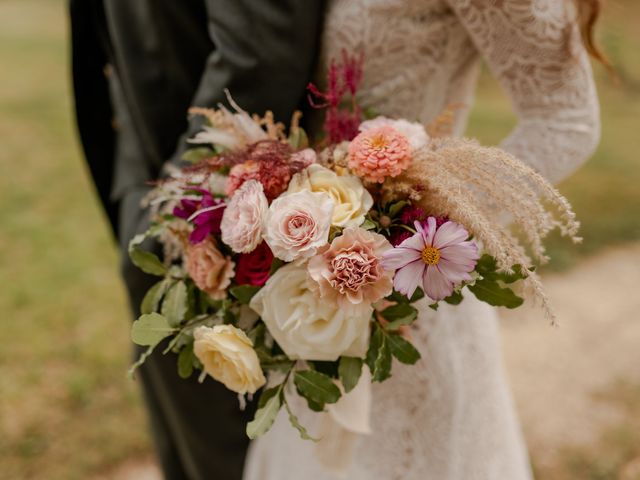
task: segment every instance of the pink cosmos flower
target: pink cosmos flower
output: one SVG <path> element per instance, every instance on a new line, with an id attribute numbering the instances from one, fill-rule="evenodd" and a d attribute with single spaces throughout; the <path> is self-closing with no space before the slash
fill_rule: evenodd
<path id="1" fill-rule="evenodd" d="M 348 166 L 358 175 L 369 181 L 381 183 L 388 177 L 395 177 L 408 167 L 411 160 L 411 147 L 408 138 L 389 125 L 384 125 L 376 128 L 371 128 L 361 132 L 349 145 L 349 155 Z"/>
<path id="2" fill-rule="evenodd" d="M 417 233 L 404 241 L 397 247 L 384 253 L 382 263 L 383 268 L 396 271 L 394 279 L 394 288 L 401 293 L 411 297 L 418 286 L 422 286 L 426 295 L 435 302 L 452 295 L 455 286 L 464 281 L 472 280 L 470 274 L 474 269 L 479 257 L 479 250 L 475 242 L 466 240 L 470 236 L 464 226 L 448 220 L 438 227 L 436 217 L 428 217 L 426 224 L 415 222 Z"/>

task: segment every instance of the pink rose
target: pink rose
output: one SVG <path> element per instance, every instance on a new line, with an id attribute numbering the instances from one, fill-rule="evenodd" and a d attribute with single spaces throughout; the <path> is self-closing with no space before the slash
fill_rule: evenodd
<path id="1" fill-rule="evenodd" d="M 274 256 L 266 243 L 262 242 L 257 248 L 250 253 L 246 254 L 242 254 L 238 257 L 237 264 L 235 281 L 241 285 L 263 286 L 269 278 Z"/>
<path id="2" fill-rule="evenodd" d="M 218 300 L 226 297 L 226 289 L 229 285 L 234 273 L 234 264 L 229 257 L 225 257 L 217 248 L 213 240 L 210 237 L 202 242 L 188 247 L 186 254 L 186 266 L 188 274 L 193 280 L 198 288 L 210 295 L 212 298 Z"/>
<path id="3" fill-rule="evenodd" d="M 263 186 L 255 180 L 248 180 L 234 194 L 228 204 L 222 217 L 221 228 L 221 240 L 237 253 L 250 253 L 262 240 L 261 233 L 264 219 L 268 209 L 268 201 L 263 192 Z"/>
<path id="4" fill-rule="evenodd" d="M 313 192 L 306 190 L 281 196 L 271 203 L 265 225 L 264 238 L 276 257 L 288 262 L 301 258 L 307 258 L 315 254 L 318 248 L 327 243 L 334 207 L 334 203 L 329 195 L 323 192 Z"/>
<path id="5" fill-rule="evenodd" d="M 309 260 L 308 269 L 311 278 L 315 281 L 321 296 L 330 295 L 334 292 L 338 293 L 338 301 L 344 304 L 372 303 L 383 298 L 392 292 L 393 280 L 393 271 L 384 270 L 380 262 L 384 252 L 392 248 L 391 244 L 381 235 L 358 228 L 346 228 L 342 234 L 334 239 L 330 246 L 325 247 L 320 253 Z"/>

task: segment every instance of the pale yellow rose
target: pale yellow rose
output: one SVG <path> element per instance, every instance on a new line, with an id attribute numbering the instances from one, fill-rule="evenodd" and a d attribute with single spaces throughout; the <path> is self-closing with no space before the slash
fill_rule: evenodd
<path id="1" fill-rule="evenodd" d="M 243 331 L 231 325 L 217 325 L 212 328 L 206 327 L 198 327 L 194 332 L 194 353 L 203 365 L 205 372 L 218 381 L 222 383 L 229 389 L 240 394 L 253 394 L 266 383 L 260 363 L 251 341 Z"/>
<path id="2" fill-rule="evenodd" d="M 298 192 L 302 190 L 309 190 L 313 192 L 324 192 L 330 196 L 335 205 L 332 217 L 332 225 L 343 228 L 360 226 L 364 222 L 365 216 L 374 203 L 370 194 L 364 187 L 360 179 L 353 175 L 339 175 L 327 168 L 317 164 L 312 164 L 306 169 L 293 176 L 288 188 L 289 193 Z"/>
<path id="3" fill-rule="evenodd" d="M 342 355 L 364 358 L 368 349 L 370 333 L 370 322 L 373 309 L 367 302 L 340 305 L 336 293 L 328 288 L 324 296 L 316 289 L 311 288 L 306 266 L 293 264 L 288 264 L 278 270 L 251 300 L 250 307 L 257 312 L 265 323 L 270 333 L 290 358 L 307 360 L 330 361 L 336 360 Z"/>

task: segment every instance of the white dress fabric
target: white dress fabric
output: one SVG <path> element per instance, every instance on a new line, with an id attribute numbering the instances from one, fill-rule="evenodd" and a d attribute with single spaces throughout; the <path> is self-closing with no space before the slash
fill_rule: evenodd
<path id="1" fill-rule="evenodd" d="M 329 2 L 323 38 L 323 62 L 340 57 L 342 49 L 364 52 L 364 79 L 359 95 L 360 103 L 384 115 L 429 123 L 448 106 L 457 105 L 454 133 L 462 134 L 472 101 L 480 61 L 483 57 L 510 97 L 520 122 L 501 146 L 556 182 L 571 173 L 592 153 L 599 139 L 599 110 L 590 64 L 580 39 L 574 5 L 568 0 L 336 0 Z M 289 423 L 286 413 L 281 412 L 270 432 L 250 445 L 244 480 L 335 480 L 524 480 L 532 478 L 528 457 L 503 369 L 496 312 L 469 294 L 460 306 L 442 305 L 437 312 L 420 303 L 420 314 L 411 331 L 412 341 L 423 357 L 414 367 L 394 362 L 391 379 L 372 385 L 371 435 L 353 434 L 339 428 L 327 413 L 317 414 L 307 411 L 301 399 L 289 393 L 301 423 L 323 438 L 318 444 L 302 440 Z M 343 466 L 344 458 L 353 458 Z"/>

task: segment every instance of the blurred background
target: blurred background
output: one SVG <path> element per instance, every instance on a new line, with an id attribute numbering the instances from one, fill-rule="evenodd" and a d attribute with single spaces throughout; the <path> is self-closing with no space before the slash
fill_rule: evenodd
<path id="1" fill-rule="evenodd" d="M 0 479 L 156 479 L 144 414 L 136 384 L 125 377 L 131 350 L 128 338 L 129 316 L 117 270 L 117 254 L 81 158 L 72 115 L 66 4 L 61 0 L 0 0 L 0 273 Z M 640 479 L 640 296 L 635 292 L 640 284 L 640 3 L 636 0 L 609 0 L 599 30 L 599 40 L 616 67 L 618 83 L 599 65 L 595 65 L 602 105 L 603 140 L 593 160 L 559 188 L 573 204 L 583 226 L 584 243 L 579 248 L 552 238 L 550 251 L 554 264 L 543 272 L 562 324 L 559 329 L 550 328 L 537 310 L 529 309 L 503 316 L 503 336 L 506 361 L 537 477 L 546 480 Z M 498 143 L 515 123 L 507 99 L 487 73 L 482 78 L 469 132 L 487 143 Z"/>

